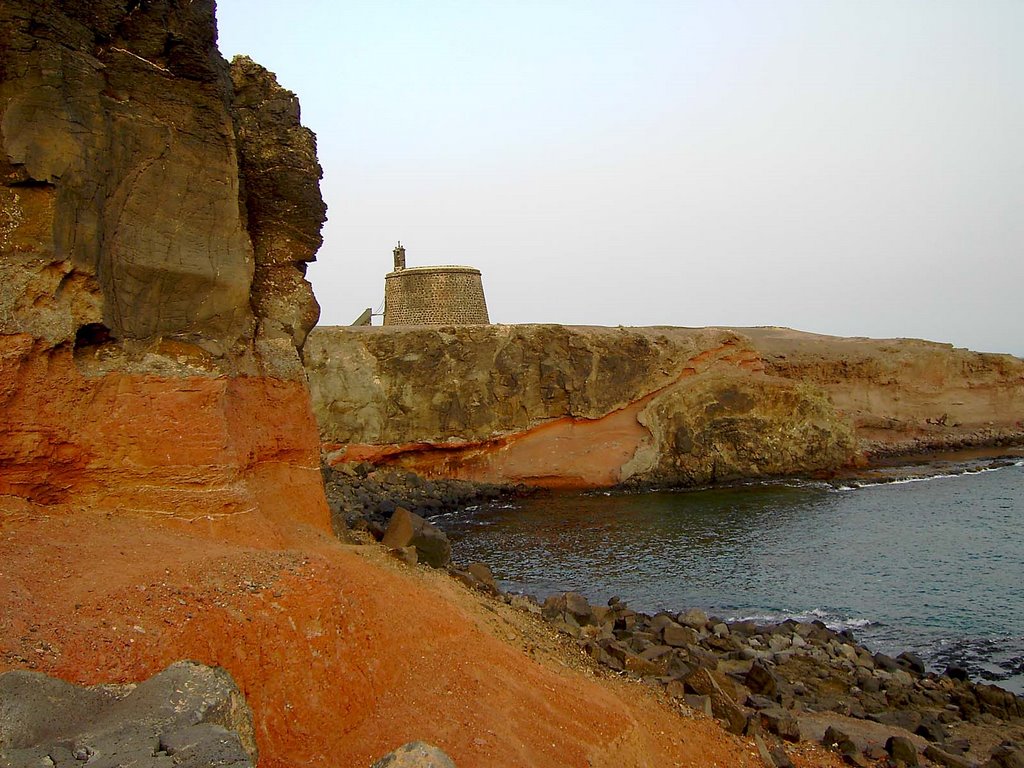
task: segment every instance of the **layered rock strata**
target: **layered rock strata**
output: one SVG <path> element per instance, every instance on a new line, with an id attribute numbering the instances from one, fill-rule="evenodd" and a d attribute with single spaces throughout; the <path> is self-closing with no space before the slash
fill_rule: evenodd
<path id="1" fill-rule="evenodd" d="M 302 273 L 317 249 L 324 214 L 313 135 L 301 127 L 294 95 L 278 86 L 272 75 L 246 59 L 229 66 L 217 52 L 213 0 L 133 2 L 35 2 L 8 0 L 0 6 L 0 399 L 5 425 L 0 437 L 0 494 L 20 496 L 42 505 L 65 501 L 195 520 L 260 511 L 276 519 L 295 517 L 323 527 L 327 516 L 317 470 L 317 446 L 298 352 L 319 311 Z"/>
<path id="2" fill-rule="evenodd" d="M 1007 354 L 978 353 L 950 345 L 912 339 L 879 339 L 830 337 L 778 328 L 737 329 L 749 338 L 763 359 L 767 372 L 821 388 L 854 428 L 862 451 L 872 456 L 952 449 L 981 445 L 1020 444 L 1024 439 L 1024 360 Z"/>
<path id="3" fill-rule="evenodd" d="M 1024 361 L 1005 355 L 983 355 L 928 342 L 837 339 L 779 329 L 606 328 L 550 326 L 493 326 L 468 328 L 317 328 L 311 335 L 305 354 L 317 419 L 332 462 L 373 461 L 436 476 L 560 487 L 596 487 L 627 483 L 695 485 L 746 478 L 829 473 L 861 462 L 870 454 L 889 449 L 932 448 L 1024 438 Z"/>

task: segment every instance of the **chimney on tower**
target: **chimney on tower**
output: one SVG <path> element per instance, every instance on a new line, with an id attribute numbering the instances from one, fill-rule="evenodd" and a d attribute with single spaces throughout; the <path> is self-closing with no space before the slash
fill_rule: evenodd
<path id="1" fill-rule="evenodd" d="M 404 270 L 406 267 L 406 258 L 405 249 L 399 240 L 397 246 L 393 249 L 394 259 L 394 271 Z"/>

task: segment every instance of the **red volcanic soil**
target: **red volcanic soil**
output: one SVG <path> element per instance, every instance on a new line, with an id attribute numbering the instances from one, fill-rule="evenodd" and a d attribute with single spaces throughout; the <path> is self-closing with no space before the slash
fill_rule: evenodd
<path id="1" fill-rule="evenodd" d="M 8 496 L 0 498 L 0 671 L 26 667 L 82 684 L 143 680 L 177 659 L 188 658 L 229 669 L 253 709 L 261 768 L 316 765 L 363 766 L 402 743 L 419 738 L 440 745 L 461 766 L 760 766 L 753 744 L 725 733 L 714 720 L 679 712 L 643 685 L 605 676 L 537 619 L 470 591 L 442 573 L 398 564 L 376 545 L 347 545 L 309 526 L 294 529 L 285 548 L 235 521 L 235 531 L 213 530 L 206 524 L 154 519 L 151 515 L 85 510 L 65 505 L 43 507 Z M 833 755 L 803 746 L 798 765 L 840 765 Z"/>

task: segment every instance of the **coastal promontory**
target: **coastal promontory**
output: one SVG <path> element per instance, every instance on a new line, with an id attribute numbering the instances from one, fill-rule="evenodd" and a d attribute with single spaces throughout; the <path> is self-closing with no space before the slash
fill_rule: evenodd
<path id="1" fill-rule="evenodd" d="M 243 739 L 263 767 L 368 765 L 402 744 L 429 740 L 460 766 L 756 765 L 747 745 L 708 718 L 683 715 L 632 682 L 603 679 L 541 623 L 440 573 L 402 565 L 375 544 L 339 540 L 331 531 L 320 466 L 320 442 L 299 353 L 318 312 L 303 271 L 318 249 L 323 211 L 313 136 L 301 126 L 297 99 L 252 60 L 225 61 L 217 50 L 213 0 L 6 0 L 0 4 L 0 662 L 9 690 L 35 686 L 14 708 L 0 700 L 0 764 L 23 747 L 35 759 L 61 763 L 126 764 L 105 753 L 120 731 L 72 744 L 61 729 L 94 719 L 63 716 L 37 730 L 18 713 L 41 698 L 66 715 L 71 710 L 45 692 L 89 685 L 69 698 L 112 707 L 104 722 L 132 729 L 109 685 L 144 693 L 161 713 L 183 704 L 178 688 L 140 684 L 187 659 L 218 670 L 209 674 L 235 687 L 253 713 Z M 182 764 L 192 732 L 155 739 L 146 731 L 144 764 Z M 182 725 L 218 727 L 232 720 L 192 718 Z"/>
<path id="2" fill-rule="evenodd" d="M 827 476 L 890 455 L 1024 442 L 1024 360 L 1008 355 L 979 353 L 927 341 L 830 337 L 778 328 L 613 328 L 542 325 L 435 327 L 316 328 L 306 346 L 305 358 L 318 424 L 332 463 L 371 461 L 431 475 L 555 487 L 600 487 L 634 483 L 689 486 L 744 479 L 786 476 Z"/>

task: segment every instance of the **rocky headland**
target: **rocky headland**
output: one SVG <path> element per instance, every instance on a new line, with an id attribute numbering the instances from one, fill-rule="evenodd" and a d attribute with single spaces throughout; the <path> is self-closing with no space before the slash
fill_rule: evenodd
<path id="1" fill-rule="evenodd" d="M 721 329 L 575 327 L 540 325 L 433 328 L 316 328 L 304 351 L 316 416 L 330 464 L 365 462 L 413 471 L 425 476 L 567 488 L 643 485 L 695 486 L 742 479 L 788 476 L 824 476 L 868 466 L 871 461 L 888 456 L 967 447 L 1024 445 L 1024 360 L 1007 355 L 977 353 L 925 341 L 834 338 L 777 328 Z"/>
<path id="2" fill-rule="evenodd" d="M 318 310 L 303 272 L 319 246 L 323 212 L 313 134 L 301 126 L 297 99 L 267 71 L 245 57 L 228 64 L 217 50 L 213 1 L 5 0 L 0 10 L 0 574 L 0 763 L 103 764 L 124 748 L 156 765 L 214 762 L 258 766 L 367 765 L 405 743 L 379 765 L 433 753 L 420 741 L 438 746 L 459 766 L 761 766 L 757 733 L 732 734 L 706 713 L 705 700 L 672 707 L 672 693 L 616 667 L 606 618 L 551 626 L 529 602 L 496 596 L 483 568 L 443 570 L 408 565 L 429 528 L 403 512 L 392 533 L 401 561 L 359 532 L 334 535 L 350 512 L 370 525 L 402 502 L 425 512 L 490 494 L 462 478 L 584 486 L 636 481 L 697 483 L 755 474 L 827 471 L 856 459 L 871 438 L 824 381 L 788 376 L 777 354 L 760 349 L 754 335 L 729 330 L 489 328 L 351 335 L 324 351 L 313 328 Z M 1010 439 L 1020 427 L 999 419 L 1020 409 L 1020 360 L 963 355 L 965 403 L 990 399 L 988 422 L 946 407 L 892 416 L 914 430 L 967 440 Z M 805 742 L 785 749 L 797 766 L 839 766 L 840 755 Z M 633 637 L 618 636 L 619 607 L 609 630 L 633 655 L 662 657 L 638 646 L 662 619 L 634 620 Z M 329 509 L 319 462 L 324 440 L 340 459 Z M 218 697 L 175 698 L 198 679 L 211 683 Z M 331 414 L 318 430 L 301 355 L 321 410 Z M 692 654 L 722 634 L 705 625 Z M 788 682 L 779 672 L 777 705 L 788 706 Z M 405 475 L 405 461 L 446 481 Z M 449 464 L 415 464 L 416 456 L 449 457 Z M 760 648 L 782 653 L 761 629 Z M 133 708 L 144 698 L 157 715 Z"/>
<path id="3" fill-rule="evenodd" d="M 227 671 L 253 712 L 251 731 L 263 767 L 370 764 L 399 745 L 423 740 L 438 746 L 460 766 L 757 764 L 744 741 L 723 732 L 713 720 L 680 716 L 629 683 L 603 680 L 577 665 L 549 631 L 436 571 L 404 566 L 375 545 L 342 543 L 333 533 L 320 470 L 320 443 L 299 354 L 318 309 L 302 273 L 318 247 L 323 213 L 313 135 L 301 126 L 297 101 L 270 73 L 243 57 L 228 64 L 217 50 L 213 1 L 7 0 L 0 4 L 0 556 L 0 674 L 7 673 L 0 703 L 0 763 L 104 764 L 123 736 L 113 726 L 125 723 L 156 765 L 186 763 L 200 727 L 215 751 L 232 739 L 203 719 L 162 723 L 143 734 L 123 716 L 122 693 L 162 690 L 173 707 L 175 692 L 142 683 L 185 659 Z M 40 728 L 17 705 L 29 702 L 30 691 L 86 704 L 98 720 L 77 716 Z M 257 752 L 235 751 L 222 760 L 245 765 Z M 77 693 L 62 684 L 105 687 Z M 74 744 L 78 724 L 91 737 Z"/>

